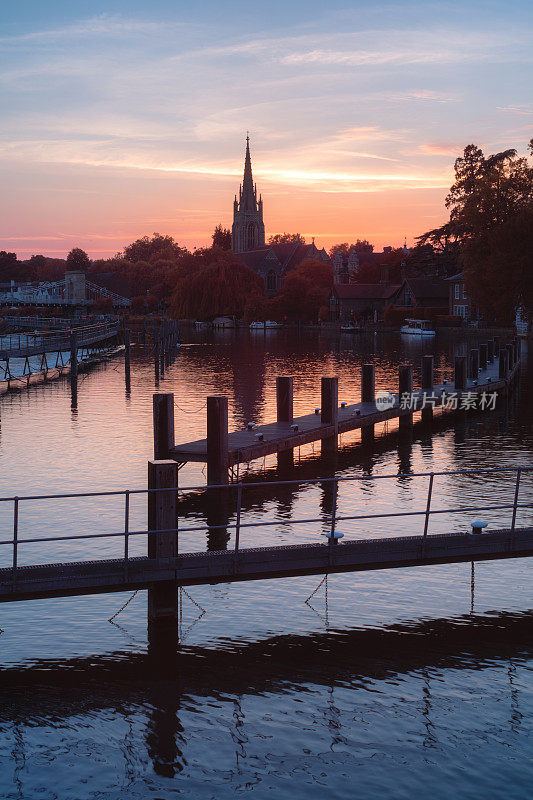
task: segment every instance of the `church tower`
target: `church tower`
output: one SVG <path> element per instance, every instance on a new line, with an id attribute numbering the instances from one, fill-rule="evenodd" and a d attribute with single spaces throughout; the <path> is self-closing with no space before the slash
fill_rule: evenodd
<path id="1" fill-rule="evenodd" d="M 243 182 L 239 189 L 239 200 L 235 195 L 232 231 L 232 249 L 234 253 L 238 253 L 254 249 L 265 245 L 265 229 L 263 221 L 263 204 L 261 194 L 257 200 L 257 189 L 253 182 L 252 170 L 248 134 L 246 140 L 246 151 Z"/>

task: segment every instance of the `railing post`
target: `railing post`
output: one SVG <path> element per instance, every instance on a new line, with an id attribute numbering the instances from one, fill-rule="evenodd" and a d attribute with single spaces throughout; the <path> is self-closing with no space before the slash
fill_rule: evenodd
<path id="1" fill-rule="evenodd" d="M 375 403 L 375 365 L 372 363 L 362 364 L 361 381 L 361 403 Z M 364 425 L 361 430 L 361 441 L 363 445 L 369 445 L 373 443 L 374 439 L 374 425 Z"/>
<path id="2" fill-rule="evenodd" d="M 291 424 L 293 421 L 293 378 L 289 377 L 277 376 L 276 381 L 277 422 Z M 280 451 L 277 455 L 278 468 L 285 470 L 292 468 L 294 463 L 294 449 Z"/>
<path id="3" fill-rule="evenodd" d="M 338 482 L 338 479 L 334 479 L 333 484 L 333 494 L 332 503 L 331 520 L 330 541 L 330 545 L 336 544 L 335 535 L 336 518 L 337 506 Z"/>
<path id="4" fill-rule="evenodd" d="M 129 490 L 125 490 L 125 504 L 124 527 L 124 533 L 125 539 L 124 546 L 124 550 L 125 572 L 127 577 L 129 554 L 129 506 L 130 494 Z"/>
<path id="5" fill-rule="evenodd" d="M 13 533 L 13 559 L 12 563 L 13 573 L 13 584 L 16 580 L 17 567 L 18 563 L 18 514 L 19 498 L 15 496 L 14 501 Z"/>
<path id="6" fill-rule="evenodd" d="M 158 567 L 168 566 L 170 570 L 175 570 L 174 560 L 178 553 L 177 507 L 178 468 L 176 462 L 169 460 L 150 460 L 148 466 L 148 558 L 156 560 Z M 177 595 L 177 580 L 154 581 L 148 588 L 148 617 L 150 622 L 163 622 L 177 625 L 178 600 Z"/>
<path id="7" fill-rule="evenodd" d="M 242 483 L 240 480 L 237 486 L 237 510 L 236 515 L 235 538 L 235 569 L 237 565 L 237 558 L 239 550 L 240 538 L 241 511 L 242 507 Z"/>
<path id="8" fill-rule="evenodd" d="M 321 447 L 322 453 L 331 453 L 337 451 L 338 441 L 338 377 L 323 377 L 321 383 L 321 423 L 326 425 L 333 426 L 334 430 L 333 434 L 327 437 L 322 438 L 321 443 Z"/>
<path id="9" fill-rule="evenodd" d="M 434 479 L 434 472 L 430 473 L 430 478 L 428 488 L 428 492 L 426 509 L 424 529 L 423 535 L 425 539 L 427 537 L 429 522 L 430 512 L 430 508 L 432 496 L 433 483 Z"/>
<path id="10" fill-rule="evenodd" d="M 511 527 L 511 532 L 514 532 L 516 520 L 518 499 L 520 486 L 521 474 L 522 470 L 519 467 L 517 470 L 517 477 L 516 481 L 513 508 Z"/>

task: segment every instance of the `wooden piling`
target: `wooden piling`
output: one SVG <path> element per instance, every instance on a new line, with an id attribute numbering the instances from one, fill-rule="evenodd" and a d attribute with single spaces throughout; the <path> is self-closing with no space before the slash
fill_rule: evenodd
<path id="1" fill-rule="evenodd" d="M 513 343 L 509 343 L 506 345 L 506 349 L 508 354 L 508 371 L 511 372 L 514 366 L 514 347 Z"/>
<path id="2" fill-rule="evenodd" d="M 493 338 L 494 353 L 494 357 L 497 358 L 499 357 L 500 349 L 500 337 L 497 336 Z"/>
<path id="3" fill-rule="evenodd" d="M 479 345 L 479 366 L 480 370 L 484 371 L 487 369 L 488 359 L 488 343 L 483 343 Z"/>
<path id="4" fill-rule="evenodd" d="M 293 405 L 293 377 L 277 376 L 276 382 L 277 422 L 291 424 L 294 416 Z M 291 449 L 279 452 L 277 456 L 278 468 L 284 470 L 290 469 L 294 464 L 294 451 Z"/>
<path id="5" fill-rule="evenodd" d="M 78 366 L 78 357 L 77 334 L 74 330 L 70 335 L 70 375 L 71 397 L 71 404 L 72 408 L 77 408 Z"/>
<path id="6" fill-rule="evenodd" d="M 125 387 L 128 394 L 131 392 L 131 374 L 130 351 L 130 330 L 125 328 L 124 334 L 125 356 Z"/>
<path id="7" fill-rule="evenodd" d="M 494 359 L 494 340 L 489 340 L 487 344 L 487 358 L 490 363 L 492 363 Z"/>
<path id="8" fill-rule="evenodd" d="M 361 402 L 366 403 L 375 403 L 375 365 L 371 363 L 362 364 L 361 383 Z M 361 428 L 361 442 L 365 445 L 374 443 L 374 425 L 367 425 Z"/>
<path id="9" fill-rule="evenodd" d="M 422 359 L 422 390 L 429 395 L 433 395 L 434 387 L 434 355 L 424 355 Z M 433 418 L 433 408 L 431 403 L 426 403 L 422 410 L 422 421 L 425 423 L 430 423 Z"/>
<path id="10" fill-rule="evenodd" d="M 467 386 L 467 361 L 466 356 L 457 356 L 455 359 L 455 374 L 454 387 L 456 392 L 461 392 L 466 390 Z"/>
<path id="11" fill-rule="evenodd" d="M 175 441 L 174 416 L 174 394 L 170 393 L 166 394 L 153 394 L 153 423 L 154 445 L 154 459 L 158 460 L 167 459 L 171 448 L 174 447 Z"/>
<path id="12" fill-rule="evenodd" d="M 333 426 L 335 430 L 334 434 L 322 439 L 321 449 L 323 453 L 327 453 L 336 452 L 338 445 L 338 377 L 323 377 L 321 383 L 321 423 Z"/>
<path id="13" fill-rule="evenodd" d="M 508 351 L 504 348 L 502 348 L 499 353 L 499 379 L 504 381 L 507 377 L 508 367 Z"/>
<path id="14" fill-rule="evenodd" d="M 413 390 L 412 364 L 404 364 L 399 366 L 399 391 L 400 403 L 403 397 L 409 397 L 410 400 Z M 413 413 L 404 413 L 399 416 L 399 428 L 401 432 L 412 427 L 413 421 Z"/>
<path id="15" fill-rule="evenodd" d="M 207 400 L 207 481 L 208 485 L 222 485 L 228 483 L 229 456 L 228 451 L 228 398 L 224 396 L 209 396 Z"/>
<path id="16" fill-rule="evenodd" d="M 159 381 L 160 375 L 160 362 L 159 339 L 159 330 L 155 325 L 153 329 L 154 353 L 154 363 L 155 379 L 156 385 Z"/>
<path id="17" fill-rule="evenodd" d="M 469 364 L 470 362 L 469 376 L 472 381 L 477 381 L 479 377 L 479 351 L 477 348 L 473 348 L 470 353 Z"/>
<path id="18" fill-rule="evenodd" d="M 148 464 L 148 490 L 170 490 L 148 492 L 148 557 L 159 561 L 176 558 L 178 551 L 177 508 L 178 464 L 170 460 L 150 460 Z M 176 580 L 156 582 L 148 587 L 148 615 L 149 625 L 163 625 L 175 630 L 177 634 L 178 594 Z"/>

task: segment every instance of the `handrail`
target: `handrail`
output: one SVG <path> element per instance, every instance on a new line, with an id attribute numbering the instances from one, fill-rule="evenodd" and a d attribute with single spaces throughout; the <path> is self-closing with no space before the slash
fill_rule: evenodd
<path id="1" fill-rule="evenodd" d="M 454 475 L 485 474 L 522 471 L 522 473 L 533 471 L 533 465 L 516 467 L 512 466 L 497 468 L 488 468 L 457 470 L 448 470 L 414 473 L 391 473 L 383 475 L 364 475 L 311 478 L 305 478 L 289 481 L 243 482 L 242 486 L 246 489 L 278 486 L 318 484 L 330 482 L 369 481 L 387 479 L 405 479 L 409 478 Z M 45 495 L 35 495 L 17 496 L 19 500 L 42 500 L 123 495 L 128 491 L 130 495 L 172 491 L 182 493 L 196 491 L 209 491 L 215 489 L 219 489 L 231 491 L 238 489 L 239 483 L 224 484 L 193 486 L 159 489 L 123 489 L 92 492 L 70 493 L 61 493 Z M 0 497 L 0 502 L 15 500 L 14 496 Z"/>
<path id="2" fill-rule="evenodd" d="M 124 537 L 124 567 L 126 576 L 130 560 L 129 543 L 131 536 L 152 536 L 156 534 L 171 534 L 176 536 L 185 533 L 212 532 L 218 530 L 235 530 L 234 559 L 234 569 L 237 570 L 240 547 L 240 534 L 242 529 L 300 525 L 319 522 L 328 524 L 330 533 L 326 534 L 329 546 L 334 546 L 340 537 L 336 533 L 336 525 L 341 522 L 424 516 L 422 541 L 426 542 L 430 518 L 435 515 L 512 509 L 512 518 L 509 534 L 510 538 L 515 537 L 517 509 L 533 508 L 533 503 L 518 503 L 522 473 L 533 471 L 533 466 L 462 470 L 444 470 L 439 472 L 402 474 L 396 475 L 337 477 L 295 481 L 279 481 L 266 484 L 240 482 L 216 487 L 208 486 L 207 490 L 237 491 L 237 507 L 235 521 L 213 525 L 209 524 L 180 527 L 176 521 L 176 528 L 152 530 L 130 530 L 130 495 L 164 492 L 177 493 L 187 491 L 194 491 L 196 487 L 152 489 L 140 489 L 100 492 L 71 493 L 59 495 L 16 496 L 11 498 L 0 498 L 0 502 L 13 501 L 13 535 L 11 539 L 0 540 L 0 545 L 13 545 L 11 579 L 14 586 L 20 570 L 19 563 L 19 549 L 20 545 Z M 124 528 L 117 532 L 78 534 L 56 536 L 21 538 L 19 534 L 20 522 L 20 503 L 26 500 L 41 500 L 89 497 L 124 496 Z M 429 477 L 428 493 L 425 508 L 420 510 L 388 512 L 369 514 L 337 515 L 337 489 L 339 483 L 356 480 L 366 481 L 372 478 L 376 479 L 416 477 Z M 246 522 L 241 520 L 243 490 L 264 486 L 295 485 L 310 484 L 333 483 L 334 488 L 331 513 L 317 517 Z M 513 503 L 438 509 L 431 509 L 431 502 L 434 479 L 440 475 L 500 474 L 506 472 L 516 472 Z"/>

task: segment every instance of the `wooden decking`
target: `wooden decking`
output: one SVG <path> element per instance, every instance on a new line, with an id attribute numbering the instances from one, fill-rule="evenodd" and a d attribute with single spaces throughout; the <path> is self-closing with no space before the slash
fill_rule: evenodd
<path id="1" fill-rule="evenodd" d="M 139 557 L 128 559 L 105 560 L 18 567 L 15 577 L 11 568 L 0 569 L 0 602 L 6 602 L 143 589 L 164 581 L 186 586 L 321 574 L 359 571 L 533 556 L 533 526 L 512 531 L 505 529 L 477 535 L 470 533 L 455 533 L 441 535 L 398 537 L 345 541 L 340 544 L 318 543 L 241 549 L 237 551 L 216 551 L 185 553 L 174 558 L 162 559 Z"/>

